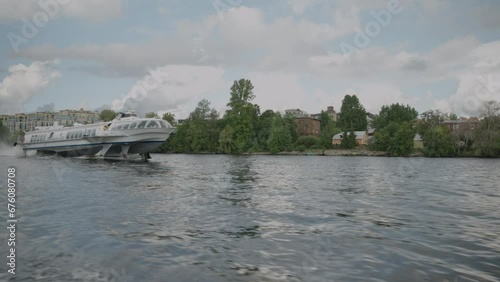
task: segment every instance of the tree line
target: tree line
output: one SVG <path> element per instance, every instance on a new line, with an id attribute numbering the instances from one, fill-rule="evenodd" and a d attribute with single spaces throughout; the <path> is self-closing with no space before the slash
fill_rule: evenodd
<path id="1" fill-rule="evenodd" d="M 251 103 L 255 97 L 251 80 L 241 79 L 234 82 L 230 90 L 230 97 L 225 114 L 221 118 L 218 112 L 210 106 L 210 102 L 204 99 L 200 101 L 195 109 L 183 123 L 177 127 L 177 131 L 159 148 L 158 152 L 199 153 L 203 152 L 233 154 L 249 152 L 266 152 L 277 153 L 287 151 L 304 151 L 308 149 L 333 149 L 332 137 L 341 132 L 343 137 L 339 148 L 350 149 L 357 147 L 355 131 L 365 131 L 369 128 L 374 128 L 375 132 L 367 146 L 368 150 L 387 152 L 391 156 L 407 156 L 418 151 L 429 157 L 475 156 L 480 157 L 500 157 L 500 104 L 495 101 L 486 102 L 481 111 L 482 118 L 474 128 L 462 126 L 452 132 L 442 123 L 446 120 L 458 120 L 457 114 L 445 113 L 435 110 L 429 110 L 420 114 L 411 106 L 397 103 L 383 106 L 378 114 L 372 115 L 370 124 L 367 118 L 368 114 L 356 95 L 346 95 L 343 99 L 338 121 L 334 121 L 323 110 L 320 115 L 320 136 L 297 136 L 297 126 L 293 116 L 268 110 L 261 113 L 259 105 Z M 418 133 L 423 141 L 423 149 L 414 149 L 414 139 Z M 112 119 L 116 113 L 106 110 L 101 113 L 102 119 Z M 175 124 L 174 114 L 168 113 L 162 117 L 171 123 Z M 156 113 L 148 113 L 146 117 L 158 117 Z"/>
<path id="2" fill-rule="evenodd" d="M 482 157 L 500 157 L 500 103 L 493 101 L 485 102 L 480 113 L 482 118 L 473 128 L 462 126 L 452 132 L 442 123 L 446 120 L 458 120 L 457 115 L 430 110 L 420 114 L 411 106 L 397 103 L 383 106 L 377 115 L 368 114 L 356 95 L 346 95 L 342 101 L 341 109 L 337 121 L 333 121 L 327 113 L 322 111 L 319 117 L 320 123 L 320 136 L 298 136 L 297 125 L 293 116 L 270 110 L 261 111 L 260 106 L 252 102 L 255 98 L 252 82 L 246 78 L 234 82 L 230 89 L 230 96 L 225 113 L 221 116 L 206 99 L 201 100 L 190 114 L 188 118 L 178 125 L 173 113 L 165 113 L 162 118 L 177 127 L 177 131 L 158 148 L 157 152 L 196 153 L 213 153 L 234 154 L 258 152 L 268 152 L 275 153 L 295 151 L 304 151 L 310 149 L 333 149 L 338 147 L 332 144 L 332 137 L 341 132 L 343 137 L 338 148 L 351 149 L 357 147 L 355 131 L 365 131 L 369 128 L 375 128 L 374 136 L 370 138 L 366 150 L 383 151 L 392 156 L 407 156 L 418 151 L 429 157 L 475 156 Z M 118 114 L 111 110 L 104 110 L 99 114 L 102 121 L 111 121 Z M 0 142 L 14 138 L 0 122 Z M 420 135 L 423 141 L 423 148 L 414 150 L 414 139 L 416 134 Z M 156 112 L 150 112 L 145 117 L 160 118 Z"/>

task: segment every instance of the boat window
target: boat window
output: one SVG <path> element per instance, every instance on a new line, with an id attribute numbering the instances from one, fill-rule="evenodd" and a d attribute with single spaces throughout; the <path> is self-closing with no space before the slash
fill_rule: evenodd
<path id="1" fill-rule="evenodd" d="M 124 126 L 123 124 L 123 129 L 128 129 L 129 128 L 129 124 L 125 124 Z"/>
<path id="2" fill-rule="evenodd" d="M 69 139 L 69 132 L 67 132 L 66 135 L 66 139 Z"/>
<path id="3" fill-rule="evenodd" d="M 147 122 L 145 119 L 144 121 L 142 121 L 138 124 L 137 128 L 144 128 Z"/>
<path id="4" fill-rule="evenodd" d="M 49 137 L 50 138 L 54 135 L 54 131 L 53 133 L 52 131 Z"/>
<path id="5" fill-rule="evenodd" d="M 96 134 L 96 129 L 94 129 L 96 128 L 92 129 L 92 136 L 95 136 Z"/>
<path id="6" fill-rule="evenodd" d="M 158 125 L 157 121 L 153 120 L 152 120 L 148 121 L 148 122 L 146 126 L 146 128 L 157 128 L 159 127 L 159 123 Z"/>
<path id="7" fill-rule="evenodd" d="M 161 120 L 160 123 L 163 129 L 164 128 L 170 128 L 171 126 L 167 121 L 163 120 Z"/>
<path id="8" fill-rule="evenodd" d="M 77 135 L 78 133 L 77 138 L 81 138 L 82 136 L 82 131 L 80 131 L 82 130 L 78 131 Z"/>
<path id="9" fill-rule="evenodd" d="M 133 122 L 132 125 L 131 123 L 129 129 L 133 129 L 136 128 L 137 122 Z"/>

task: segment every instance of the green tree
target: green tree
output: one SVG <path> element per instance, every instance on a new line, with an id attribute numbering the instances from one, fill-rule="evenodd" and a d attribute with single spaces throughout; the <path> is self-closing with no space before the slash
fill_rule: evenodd
<path id="1" fill-rule="evenodd" d="M 459 119 L 458 118 L 456 114 L 452 113 L 450 114 L 449 115 L 449 120 L 455 121 Z"/>
<path id="2" fill-rule="evenodd" d="M 390 146 L 391 148 L 391 144 L 393 141 L 393 137 L 399 129 L 400 125 L 398 123 L 394 122 L 390 122 L 389 124 L 379 129 L 375 132 L 374 140 L 371 146 L 371 149 L 378 151 L 389 151 Z"/>
<path id="3" fill-rule="evenodd" d="M 378 151 L 387 151 L 392 156 L 408 156 L 413 150 L 413 141 L 415 134 L 413 127 L 415 120 L 418 116 L 418 112 L 411 106 L 397 103 L 388 106 L 383 105 L 378 115 L 374 119 L 372 124 L 376 129 L 375 137 L 373 141 L 370 145 L 370 148 Z"/>
<path id="4" fill-rule="evenodd" d="M 217 125 L 218 114 L 216 110 L 211 108 L 209 100 L 203 99 L 198 104 L 198 105 L 194 111 L 190 113 L 188 127 L 187 142 L 189 142 L 191 151 L 194 152 L 212 152 L 217 151 L 218 146 L 219 132 Z"/>
<path id="5" fill-rule="evenodd" d="M 234 144 L 233 140 L 234 130 L 231 126 L 232 125 L 226 125 L 224 129 L 220 132 L 219 139 L 219 152 L 227 154 L 230 154 L 235 151 Z"/>
<path id="6" fill-rule="evenodd" d="M 377 129 L 385 128 L 389 123 L 394 122 L 400 124 L 404 122 L 413 122 L 418 116 L 418 112 L 414 108 L 410 106 L 397 103 L 398 104 L 392 104 L 388 106 L 384 105 L 381 109 L 377 117 L 373 121 L 373 127 Z"/>
<path id="7" fill-rule="evenodd" d="M 162 119 L 168 122 L 173 126 L 177 126 L 177 122 L 175 118 L 175 115 L 169 112 L 163 114 Z"/>
<path id="8" fill-rule="evenodd" d="M 351 149 L 355 147 L 356 147 L 356 136 L 354 132 L 353 131 L 349 132 L 346 130 L 344 130 L 343 135 L 341 142 L 340 147 L 344 149 Z"/>
<path id="9" fill-rule="evenodd" d="M 276 114 L 271 110 L 266 110 L 260 115 L 258 121 L 259 119 L 258 125 L 256 129 L 256 134 L 258 145 L 259 150 L 264 151 L 269 151 L 268 147 L 267 142 L 269 138 L 270 132 L 272 126 L 273 118 L 274 118 Z"/>
<path id="10" fill-rule="evenodd" d="M 196 108 L 190 114 L 184 123 L 178 125 L 176 132 L 159 148 L 160 152 L 172 151 L 177 152 L 192 152 L 196 153 L 203 152 L 218 152 L 219 143 L 218 140 L 220 131 L 218 126 L 219 116 L 216 110 L 211 108 L 209 100 L 203 99 L 198 104 Z"/>
<path id="11" fill-rule="evenodd" d="M 295 118 L 293 115 L 289 114 L 285 114 L 282 118 L 283 123 L 285 127 L 288 131 L 290 135 L 291 139 L 291 143 L 295 143 L 298 138 L 298 127 L 296 121 L 295 123 Z"/>
<path id="12" fill-rule="evenodd" d="M 355 95 L 346 95 L 343 100 L 342 103 L 340 117 L 338 121 L 338 126 L 344 131 L 348 130 L 351 131 L 366 131 L 367 127 L 367 123 L 366 110 L 361 104 L 357 96 Z"/>
<path id="13" fill-rule="evenodd" d="M 493 101 L 485 102 L 481 110 L 481 117 L 483 118 L 480 122 L 474 133 L 474 139 L 473 148 L 477 156 L 484 157 L 500 157 L 500 114 L 499 116 L 500 108 L 500 103 Z"/>
<path id="14" fill-rule="evenodd" d="M 410 154 L 413 150 L 413 143 L 415 132 L 410 122 L 403 122 L 402 124 L 398 125 L 398 129 L 390 139 L 389 144 L 387 149 L 391 156 L 406 156 Z"/>
<path id="15" fill-rule="evenodd" d="M 190 144 L 186 141 L 188 140 L 189 122 L 187 122 L 178 126 L 175 133 L 172 134 L 160 148 L 161 152 L 165 152 L 172 151 L 178 153 L 186 152 L 190 152 Z"/>
<path id="16" fill-rule="evenodd" d="M 253 86 L 250 80 L 244 79 L 234 82 L 231 88 L 230 100 L 228 104 L 227 103 L 228 109 L 224 117 L 229 125 L 233 128 L 234 132 L 233 136 L 234 152 L 231 153 L 240 153 L 249 149 L 256 141 L 255 129 L 258 122 L 258 117 L 260 114 L 260 107 L 251 103 L 255 96 L 253 93 Z"/>
<path id="17" fill-rule="evenodd" d="M 110 121 L 114 119 L 117 115 L 118 114 L 114 111 L 110 109 L 105 109 L 100 112 L 99 119 L 103 121 Z"/>
<path id="18" fill-rule="evenodd" d="M 273 120 L 268 141 L 268 146 L 271 153 L 276 153 L 281 152 L 287 150 L 291 147 L 292 142 L 292 138 L 290 134 L 290 130 L 286 127 L 284 119 L 282 118 L 280 114 L 276 114 Z"/>
<path id="19" fill-rule="evenodd" d="M 442 125 L 430 128 L 423 137 L 424 145 L 424 155 L 430 157 L 441 157 L 452 156 L 454 152 L 453 140 L 452 139 L 448 129 L 446 126 L 440 126 Z"/>
<path id="20" fill-rule="evenodd" d="M 146 113 L 145 117 L 148 118 L 159 118 L 158 114 L 155 112 L 149 112 L 147 113 Z"/>
<path id="21" fill-rule="evenodd" d="M 447 127 L 441 124 L 444 120 L 448 119 L 448 114 L 440 112 L 439 110 L 429 110 L 421 114 L 421 119 L 416 128 L 418 133 L 421 134 L 424 144 L 424 149 L 423 151 L 425 156 L 434 157 L 442 157 L 454 155 L 455 149 L 455 142 Z"/>
<path id="22" fill-rule="evenodd" d="M 445 114 L 442 113 L 438 110 L 429 110 L 427 111 L 422 113 L 421 115 L 421 119 L 419 123 L 417 123 L 417 132 L 423 136 L 429 131 L 435 127 L 441 125 L 445 118 Z"/>
<path id="23" fill-rule="evenodd" d="M 320 119 L 320 140 L 319 144 L 322 148 L 329 149 L 332 147 L 332 137 L 337 134 L 343 131 L 336 127 L 336 124 L 326 112 L 322 111 L 321 110 Z"/>

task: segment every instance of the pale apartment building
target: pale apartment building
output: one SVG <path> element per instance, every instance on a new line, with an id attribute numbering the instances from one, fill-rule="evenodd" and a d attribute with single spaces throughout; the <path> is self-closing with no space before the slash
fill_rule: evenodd
<path id="1" fill-rule="evenodd" d="M 58 112 L 47 112 L 25 113 L 20 113 L 9 115 L 0 115 L 0 119 L 3 125 L 7 127 L 11 133 L 18 130 L 27 131 L 34 130 L 35 127 L 45 126 L 49 126 L 53 125 L 55 121 L 58 121 L 59 125 L 67 126 L 76 123 L 87 124 L 99 121 L 99 112 L 85 110 L 82 108 L 79 110 L 62 110 Z"/>

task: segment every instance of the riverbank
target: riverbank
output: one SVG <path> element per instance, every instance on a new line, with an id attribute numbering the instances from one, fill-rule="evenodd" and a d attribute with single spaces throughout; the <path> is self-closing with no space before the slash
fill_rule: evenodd
<path id="1" fill-rule="evenodd" d="M 341 149 L 330 149 L 326 150 L 318 149 L 309 149 L 311 150 L 299 151 L 282 152 L 274 154 L 270 152 L 245 152 L 240 155 L 293 155 L 316 156 L 358 156 L 381 157 L 390 157 L 389 153 L 382 151 L 372 151 L 364 149 L 353 149 L 349 150 Z M 421 152 L 416 152 L 409 155 L 408 157 L 425 157 Z M 198 153 L 186 153 L 189 154 L 217 154 L 219 153 L 207 152 L 202 152 Z M 177 154 L 172 152 L 167 152 L 167 154 Z"/>

